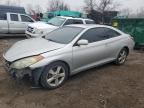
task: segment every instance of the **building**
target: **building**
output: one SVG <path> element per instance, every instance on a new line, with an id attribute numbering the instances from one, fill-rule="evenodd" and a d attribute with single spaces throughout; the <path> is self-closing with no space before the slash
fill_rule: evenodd
<path id="1" fill-rule="evenodd" d="M 98 24 L 104 24 L 111 25 L 111 23 L 112 19 L 118 15 L 118 11 L 105 11 L 102 15 L 102 13 L 95 10 L 92 10 L 90 14 L 88 14 L 88 18 L 90 18 L 94 20 L 96 20 L 94 21 Z"/>
<path id="2" fill-rule="evenodd" d="M 12 6 L 0 5 L 0 13 L 5 13 L 9 12 L 16 13 L 20 13 L 25 14 L 26 13 L 24 7 Z"/>

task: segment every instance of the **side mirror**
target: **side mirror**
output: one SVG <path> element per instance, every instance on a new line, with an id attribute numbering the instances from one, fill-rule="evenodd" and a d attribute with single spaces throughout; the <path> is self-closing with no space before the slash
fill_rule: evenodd
<path id="1" fill-rule="evenodd" d="M 84 45 L 88 45 L 88 40 L 82 39 L 77 42 L 77 43 L 79 46 Z"/>

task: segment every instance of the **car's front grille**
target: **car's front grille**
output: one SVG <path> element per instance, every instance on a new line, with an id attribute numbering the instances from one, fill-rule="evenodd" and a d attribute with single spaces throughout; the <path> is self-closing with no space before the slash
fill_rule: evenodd
<path id="1" fill-rule="evenodd" d="M 33 32 L 34 28 L 33 28 L 29 26 L 28 25 L 27 31 L 31 33 Z"/>

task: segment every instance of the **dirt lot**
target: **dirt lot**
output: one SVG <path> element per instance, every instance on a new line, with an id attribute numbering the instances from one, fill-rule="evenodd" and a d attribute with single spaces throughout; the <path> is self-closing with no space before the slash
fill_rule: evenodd
<path id="1" fill-rule="evenodd" d="M 121 66 L 116 66 L 112 64 L 105 65 L 98 68 L 95 68 L 81 73 L 71 77 L 62 87 L 55 90 L 32 89 L 30 88 L 30 84 L 31 85 L 29 81 L 23 81 L 23 83 L 19 83 L 15 81 L 7 74 L 6 73 L 3 67 L 2 53 L 10 46 L 15 42 L 22 39 L 1 39 L 0 42 L 0 61 L 1 59 L 0 66 L 0 108 L 144 108 L 144 52 L 142 51 L 135 51 L 129 56 L 128 60 L 125 65 Z"/>

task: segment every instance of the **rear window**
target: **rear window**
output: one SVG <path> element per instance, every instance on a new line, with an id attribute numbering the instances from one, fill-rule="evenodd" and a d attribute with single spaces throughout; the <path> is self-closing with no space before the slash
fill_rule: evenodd
<path id="1" fill-rule="evenodd" d="M 11 17 L 11 21 L 18 21 L 18 15 L 16 14 L 11 14 L 10 17 Z"/>
<path id="2" fill-rule="evenodd" d="M 86 24 L 96 24 L 94 21 L 90 20 L 85 20 Z"/>
<path id="3" fill-rule="evenodd" d="M 0 14 L 0 20 L 7 20 L 6 15 L 7 14 L 1 13 Z"/>

